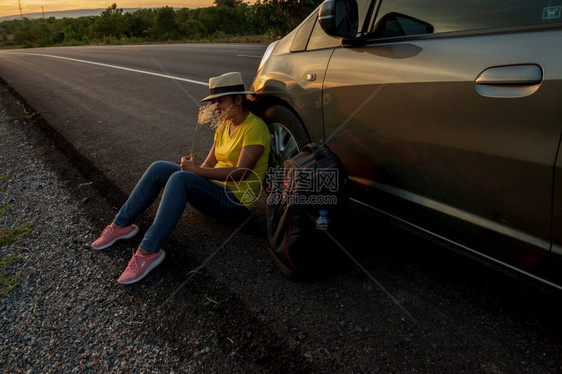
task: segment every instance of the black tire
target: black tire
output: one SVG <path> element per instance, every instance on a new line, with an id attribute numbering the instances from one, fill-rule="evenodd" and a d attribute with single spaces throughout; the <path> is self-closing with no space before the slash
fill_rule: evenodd
<path id="1" fill-rule="evenodd" d="M 271 136 L 270 167 L 280 167 L 284 161 L 289 159 L 296 155 L 304 146 L 311 141 L 302 123 L 296 115 L 289 109 L 281 105 L 272 105 L 266 109 L 262 117 L 268 126 Z"/>
<path id="2" fill-rule="evenodd" d="M 264 113 L 262 117 L 268 126 L 271 136 L 271 147 L 269 164 L 270 170 L 267 176 L 269 186 L 272 186 L 274 175 L 276 169 L 282 167 L 283 162 L 290 159 L 301 151 L 305 145 L 309 143 L 310 139 L 302 123 L 294 113 L 289 109 L 281 105 L 271 105 Z M 272 203 L 268 199 L 266 219 L 267 221 L 267 233 L 268 241 L 270 245 L 269 252 L 276 266 L 287 279 L 295 279 L 296 276 L 293 270 L 284 265 L 275 255 L 272 251 L 271 245 L 274 233 L 277 229 L 280 217 L 279 212 L 279 205 Z M 271 188 L 266 188 L 269 194 Z"/>

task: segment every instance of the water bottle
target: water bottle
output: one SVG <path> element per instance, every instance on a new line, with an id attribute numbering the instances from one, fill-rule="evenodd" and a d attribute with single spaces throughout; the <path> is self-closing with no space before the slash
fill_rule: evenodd
<path id="1" fill-rule="evenodd" d="M 319 215 L 316 221 L 316 229 L 321 230 L 328 230 L 330 221 L 329 223 L 328 213 L 327 209 L 320 209 L 319 211 Z"/>

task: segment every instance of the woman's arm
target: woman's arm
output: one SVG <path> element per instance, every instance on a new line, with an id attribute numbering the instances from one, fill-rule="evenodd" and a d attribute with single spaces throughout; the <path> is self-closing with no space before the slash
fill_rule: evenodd
<path id="1" fill-rule="evenodd" d="M 189 171 L 209 179 L 218 180 L 229 180 L 240 181 L 245 179 L 247 175 L 255 166 L 265 148 L 263 145 L 249 145 L 242 148 L 236 167 L 213 168 L 217 161 L 214 155 L 214 145 L 212 148 L 213 155 L 209 154 L 203 164 L 199 166 L 195 157 L 186 156 L 181 158 L 181 170 L 185 171 Z"/>
<path id="2" fill-rule="evenodd" d="M 213 168 L 216 164 L 217 162 L 215 154 L 215 145 L 213 142 L 213 144 L 207 156 L 207 157 L 201 166 L 203 168 Z"/>

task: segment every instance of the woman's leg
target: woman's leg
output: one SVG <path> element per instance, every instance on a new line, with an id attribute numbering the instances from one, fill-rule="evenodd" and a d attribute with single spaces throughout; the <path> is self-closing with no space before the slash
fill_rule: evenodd
<path id="1" fill-rule="evenodd" d="M 153 203 L 161 190 L 165 185 L 170 175 L 179 170 L 179 165 L 163 161 L 159 161 L 152 164 L 145 172 L 126 202 L 115 217 L 113 222 L 104 229 L 99 238 L 94 241 L 91 245 L 93 249 L 104 249 L 112 245 L 118 240 L 131 238 L 137 234 L 139 228 L 133 224 L 134 219 Z"/>
<path id="2" fill-rule="evenodd" d="M 171 175 L 165 187 L 160 205 L 153 223 L 146 233 L 140 245 L 141 250 L 153 253 L 157 252 L 163 243 L 175 227 L 180 219 L 188 202 L 202 212 L 214 218 L 221 219 L 235 219 L 247 217 L 250 212 L 247 208 L 240 204 L 229 189 L 222 185 L 197 175 L 190 172 L 180 171 Z"/>
<path id="3" fill-rule="evenodd" d="M 164 161 L 157 161 L 149 166 L 139 181 L 131 194 L 116 216 L 113 222 L 117 225 L 124 227 L 133 224 L 135 218 L 143 212 L 154 202 L 172 174 L 180 170 L 180 166 L 176 164 Z"/>

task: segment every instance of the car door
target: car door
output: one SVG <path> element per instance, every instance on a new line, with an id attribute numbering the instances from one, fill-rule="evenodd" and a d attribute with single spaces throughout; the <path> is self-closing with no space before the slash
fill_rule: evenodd
<path id="1" fill-rule="evenodd" d="M 385 0 L 379 2 L 371 27 L 362 44 L 357 41 L 334 51 L 326 71 L 323 103 L 326 142 L 340 157 L 348 169 L 354 201 L 393 218 L 462 247 L 535 274 L 541 273 L 551 245 L 553 167 L 556 159 L 562 130 L 562 86 L 560 1 L 457 1 L 452 8 L 447 1 Z"/>
<path id="2" fill-rule="evenodd" d="M 553 199 L 553 240 L 551 252 L 552 257 L 551 261 L 552 265 L 553 281 L 557 282 L 557 284 L 562 284 L 562 273 L 558 269 L 562 268 L 562 145 L 559 149 L 555 170 L 555 175 Z"/>

